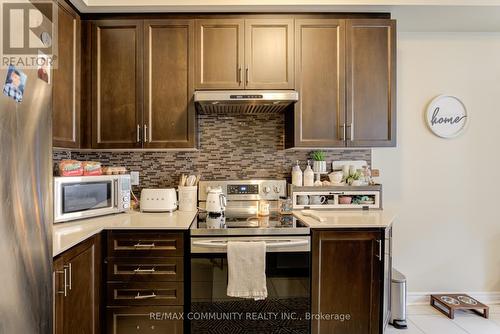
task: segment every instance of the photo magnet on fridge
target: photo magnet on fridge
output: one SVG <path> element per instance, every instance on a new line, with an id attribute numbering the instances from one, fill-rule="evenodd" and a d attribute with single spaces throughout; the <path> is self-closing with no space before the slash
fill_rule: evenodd
<path id="1" fill-rule="evenodd" d="M 22 102 L 23 96 L 24 91 L 27 79 L 26 74 L 12 65 L 9 65 L 6 78 L 5 83 L 3 87 L 3 93 L 4 95 L 13 99 L 18 103 Z"/>

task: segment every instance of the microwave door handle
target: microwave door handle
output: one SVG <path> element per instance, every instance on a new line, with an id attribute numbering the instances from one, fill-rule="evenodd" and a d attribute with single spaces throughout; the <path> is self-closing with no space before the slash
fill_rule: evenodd
<path id="1" fill-rule="evenodd" d="M 114 199 L 114 207 L 117 208 L 118 208 L 118 179 L 114 179 L 113 181 L 114 185 L 113 193 L 112 195 Z"/>

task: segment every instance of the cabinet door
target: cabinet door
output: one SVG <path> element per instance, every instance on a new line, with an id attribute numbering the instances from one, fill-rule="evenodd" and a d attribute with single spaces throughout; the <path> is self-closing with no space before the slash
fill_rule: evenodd
<path id="1" fill-rule="evenodd" d="M 245 24 L 245 85 L 246 89 L 293 89 L 295 84 L 294 79 L 293 55 L 294 47 L 294 23 L 293 19 L 246 19 Z"/>
<path id="2" fill-rule="evenodd" d="M 194 89 L 194 26 L 192 20 L 163 20 L 159 21 L 145 21 L 145 89 L 144 148 L 182 148 L 195 146 L 195 123 L 196 119 L 193 99 Z"/>
<path id="3" fill-rule="evenodd" d="M 359 147 L 396 146 L 396 25 L 394 20 L 374 19 L 367 20 L 347 20 L 346 32 L 346 56 L 347 62 L 346 81 L 348 141 L 347 146 Z"/>
<path id="4" fill-rule="evenodd" d="M 216 89 L 243 89 L 243 72 L 244 52 L 244 20 L 236 19 L 205 19 L 196 21 L 196 79 L 195 88 Z"/>
<path id="5" fill-rule="evenodd" d="M 392 228 L 388 228 L 385 232 L 384 249 L 384 276 L 383 293 L 384 297 L 383 308 L 383 326 L 385 330 L 390 320 L 392 313 L 392 296 L 391 292 L 392 284 Z"/>
<path id="6" fill-rule="evenodd" d="M 295 64 L 296 85 L 300 99 L 295 105 L 294 146 L 313 147 L 345 147 L 345 96 L 345 57 L 344 53 L 345 31 L 345 24 L 344 20 L 320 19 L 304 19 L 296 21 L 295 40 L 296 49 Z"/>
<path id="7" fill-rule="evenodd" d="M 93 31 L 93 57 L 92 64 L 93 84 L 92 137 L 92 148 L 142 148 L 141 132 L 142 126 L 143 84 L 142 80 L 143 62 L 143 34 L 142 21 L 115 20 L 117 21 L 95 21 Z"/>
<path id="8" fill-rule="evenodd" d="M 98 334 L 100 331 L 99 301 L 100 291 L 100 237 L 97 236 L 87 240 L 62 254 L 54 261 L 55 279 L 55 294 L 56 292 L 54 315 L 55 313 L 55 333 L 67 334 L 78 333 Z"/>
<path id="9" fill-rule="evenodd" d="M 64 325 L 63 318 L 63 311 L 64 299 L 67 295 L 67 286 L 65 286 L 67 281 L 67 272 L 65 271 L 63 259 L 62 257 L 59 257 L 54 260 L 53 265 L 53 291 L 54 295 L 53 302 L 53 318 L 54 334 L 63 334 Z"/>
<path id="10" fill-rule="evenodd" d="M 312 333 L 318 334 L 337 333 L 366 334 L 379 334 L 381 305 L 381 287 L 382 263 L 381 236 L 379 232 L 357 231 L 313 231 L 312 266 L 312 314 L 337 314 L 350 315 L 350 321 L 326 320 L 312 320 Z"/>
<path id="11" fill-rule="evenodd" d="M 67 4 L 62 0 L 58 4 L 58 57 L 57 62 L 58 68 L 53 70 L 53 76 L 51 80 L 53 84 L 53 146 L 67 148 L 79 148 L 80 142 L 80 47 L 81 22 L 78 14 Z"/>

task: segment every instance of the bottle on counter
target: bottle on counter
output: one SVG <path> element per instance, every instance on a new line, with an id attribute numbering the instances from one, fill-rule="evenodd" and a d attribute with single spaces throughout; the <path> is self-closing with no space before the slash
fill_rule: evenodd
<path id="1" fill-rule="evenodd" d="M 307 162 L 307 166 L 304 172 L 304 176 L 303 185 L 306 186 L 313 186 L 314 184 L 314 173 L 311 167 L 309 159 Z"/>
<path id="2" fill-rule="evenodd" d="M 299 161 L 297 159 L 295 167 L 294 165 L 292 169 L 292 185 L 297 186 L 302 186 L 303 182 L 303 173 L 299 165 Z"/>

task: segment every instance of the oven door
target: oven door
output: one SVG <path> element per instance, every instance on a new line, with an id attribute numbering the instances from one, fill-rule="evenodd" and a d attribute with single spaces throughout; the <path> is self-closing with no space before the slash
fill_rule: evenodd
<path id="1" fill-rule="evenodd" d="M 310 243 L 309 236 L 295 236 L 289 237 L 281 236 L 277 238 L 269 237 L 191 238 L 191 291 L 189 321 L 192 333 L 278 333 L 285 332 L 306 334 L 310 332 L 309 323 L 305 314 L 310 312 Z M 267 244 L 266 263 L 266 270 L 268 298 L 261 301 L 229 297 L 226 292 L 228 280 L 227 256 L 225 250 L 228 240 L 244 241 L 265 240 Z"/>
<path id="2" fill-rule="evenodd" d="M 54 222 L 60 222 L 109 214 L 118 212 L 117 194 L 118 178 L 110 177 L 65 177 L 54 179 Z"/>

